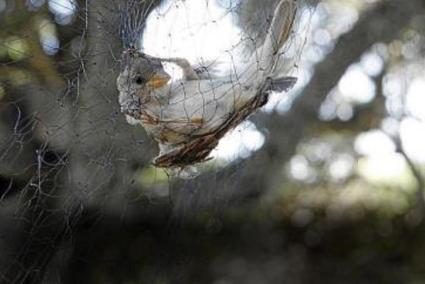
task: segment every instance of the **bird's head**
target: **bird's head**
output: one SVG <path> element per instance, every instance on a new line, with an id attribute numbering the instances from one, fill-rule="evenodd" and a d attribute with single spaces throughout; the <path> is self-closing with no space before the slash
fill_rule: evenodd
<path id="1" fill-rule="evenodd" d="M 169 74 L 166 73 L 160 60 L 156 58 L 148 56 L 141 53 L 135 52 L 128 54 L 124 54 L 123 59 L 123 67 L 117 79 L 117 87 L 121 94 L 125 93 L 129 95 L 136 95 L 140 97 L 145 93 L 158 89 L 166 85 L 171 78 Z"/>

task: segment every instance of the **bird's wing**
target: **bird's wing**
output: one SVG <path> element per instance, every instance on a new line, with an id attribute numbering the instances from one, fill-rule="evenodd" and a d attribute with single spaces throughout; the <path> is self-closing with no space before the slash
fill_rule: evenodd
<path id="1" fill-rule="evenodd" d="M 208 80 L 188 81 L 177 82 L 169 88 L 167 92 L 159 105 L 154 109 L 162 127 L 181 134 L 197 136 L 212 132 L 220 127 L 236 112 L 240 111 L 251 100 L 256 97 L 265 97 L 271 91 L 275 91 L 282 92 L 292 88 L 296 81 L 295 77 L 283 77 L 281 78 L 268 80 L 260 86 L 253 84 L 236 82 L 229 80 L 216 80 L 212 81 Z"/>
<path id="2" fill-rule="evenodd" d="M 176 64 L 176 65 L 182 69 L 183 73 L 183 78 L 186 80 L 199 80 L 198 74 L 187 59 L 178 57 L 175 57 L 171 58 L 158 58 L 163 62 L 167 62 Z"/>
<path id="3" fill-rule="evenodd" d="M 183 167 L 208 160 L 209 153 L 217 146 L 220 139 L 231 129 L 238 125 L 267 102 L 267 97 L 268 91 L 264 91 L 263 88 L 256 91 L 257 96 L 248 96 L 252 98 L 239 108 L 233 106 L 229 104 L 230 108 L 238 110 L 227 112 L 224 119 L 218 115 L 215 116 L 220 119 L 211 122 L 194 133 L 187 135 L 176 135 L 176 133 L 167 129 L 162 133 L 166 132 L 167 138 L 163 145 L 160 144 L 161 151 L 159 156 L 153 161 L 156 166 L 161 167 Z M 179 144 L 170 145 L 171 138 L 179 141 Z M 221 103 L 227 103 L 229 100 L 225 100 Z M 221 123 L 213 123 L 219 121 Z"/>
<path id="4" fill-rule="evenodd" d="M 271 79 L 268 83 L 269 84 L 265 89 L 265 91 L 286 92 L 293 88 L 297 81 L 297 77 L 291 77 L 287 76 L 289 77 L 283 77 L 275 78 Z"/>
<path id="5" fill-rule="evenodd" d="M 236 111 L 246 103 L 245 98 L 253 96 L 247 96 L 247 92 L 250 92 L 250 86 L 235 83 L 229 80 L 194 80 L 186 81 L 176 82 L 170 86 L 166 92 L 160 95 L 163 99 L 158 99 L 162 102 L 154 108 L 150 106 L 150 109 L 155 109 L 156 115 L 163 125 L 183 134 L 202 135 L 212 131 L 224 123 L 229 116 Z"/>

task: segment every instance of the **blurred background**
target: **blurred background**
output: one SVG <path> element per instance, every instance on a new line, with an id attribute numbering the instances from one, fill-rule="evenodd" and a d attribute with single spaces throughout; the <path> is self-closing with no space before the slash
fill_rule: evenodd
<path id="1" fill-rule="evenodd" d="M 68 0 L 0 0 L 0 283 L 416 283 L 425 283 L 425 203 L 423 195 L 425 184 L 425 2 L 421 0 L 300 0 L 293 33 L 282 51 L 281 72 L 298 78 L 298 84 L 287 94 L 273 94 L 265 107 L 225 137 L 213 153 L 213 160 L 199 167 L 200 175 L 192 180 L 177 179 L 150 165 L 157 152 L 156 146 L 141 128 L 129 125 L 120 112 L 115 81 L 120 69 L 120 55 L 124 47 L 120 36 L 123 20 L 131 16 L 128 11 L 138 11 L 144 25 L 139 33 L 141 50 L 151 55 L 185 57 L 194 64 L 216 62 L 218 71 L 222 72 L 241 61 L 261 43 L 277 0 L 114 0 L 98 1 Z M 165 66 L 175 79 L 182 75 L 172 66 Z"/>

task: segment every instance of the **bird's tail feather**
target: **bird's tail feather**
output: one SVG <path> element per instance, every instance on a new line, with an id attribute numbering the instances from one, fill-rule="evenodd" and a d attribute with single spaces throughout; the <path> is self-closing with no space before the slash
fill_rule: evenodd
<path id="1" fill-rule="evenodd" d="M 281 92 L 286 92 L 293 88 L 297 81 L 297 78 L 293 77 L 278 77 L 280 78 L 275 78 L 271 80 L 270 89 L 270 91 Z"/>
<path id="2" fill-rule="evenodd" d="M 270 74 L 273 70 L 277 60 L 279 50 L 280 50 L 288 39 L 290 35 L 295 18 L 297 7 L 296 0 L 280 0 L 276 7 L 265 41 L 261 49 L 261 58 L 260 62 L 264 63 L 260 66 L 265 69 L 266 73 Z"/>

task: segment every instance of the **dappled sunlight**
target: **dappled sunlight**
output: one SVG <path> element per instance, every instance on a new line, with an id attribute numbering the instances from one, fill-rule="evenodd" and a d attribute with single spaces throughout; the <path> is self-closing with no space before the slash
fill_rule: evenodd
<path id="1" fill-rule="evenodd" d="M 423 78 L 418 78 L 413 81 L 410 85 L 407 92 L 405 106 L 408 114 L 421 120 L 425 122 L 425 77 L 421 77 Z"/>
<path id="2" fill-rule="evenodd" d="M 265 139 L 264 135 L 257 129 L 254 123 L 248 121 L 243 123 L 230 132 L 224 137 L 220 140 L 219 144 L 215 150 L 211 153 L 211 157 L 217 158 L 227 163 L 241 158 L 245 159 L 249 157 L 252 153 L 260 149 L 264 145 Z"/>
<path id="3" fill-rule="evenodd" d="M 401 138 L 402 144 L 402 150 L 419 166 L 424 164 L 425 140 L 421 138 L 425 132 L 423 121 L 425 105 L 425 97 L 423 93 L 425 86 L 425 79 L 417 76 L 421 69 L 422 60 L 402 65 L 395 64 L 385 76 L 381 84 L 379 76 L 386 70 L 390 56 L 402 55 L 406 58 L 413 58 L 418 56 L 417 45 L 419 40 L 412 31 L 412 40 L 405 43 L 398 41 L 387 45 L 380 43 L 375 44 L 369 51 L 363 54 L 359 61 L 348 68 L 336 87 L 329 94 L 327 98 L 322 104 L 320 110 L 320 118 L 326 121 L 341 121 L 350 124 L 354 118 L 361 121 L 361 117 L 354 117 L 357 111 L 385 95 L 385 104 L 388 116 L 383 113 L 382 122 L 376 126 L 381 127 L 383 131 L 371 129 L 356 136 L 353 141 L 353 149 L 348 151 L 344 154 L 345 160 L 339 160 L 337 154 L 333 153 L 318 164 L 327 163 L 328 169 L 327 176 L 337 182 L 339 175 L 343 181 L 352 175 L 364 180 L 365 187 L 370 189 L 372 193 L 378 187 L 384 186 L 395 190 L 400 189 L 413 190 L 417 185 L 416 177 L 412 173 L 411 165 L 406 160 L 395 143 Z M 290 176 L 299 182 L 309 184 L 319 184 L 323 180 L 321 172 L 316 160 L 302 154 L 305 149 L 300 148 L 289 164 L 289 170 Z M 313 36 L 314 44 L 318 46 L 314 49 L 307 47 L 305 57 L 315 59 L 324 57 L 317 50 L 321 45 L 333 47 L 333 42 L 340 34 L 345 32 L 343 26 L 338 22 L 338 31 L 332 23 L 335 16 L 331 15 L 317 27 Z M 320 13 L 331 14 L 331 11 L 346 11 L 349 16 L 345 18 L 347 27 L 356 22 L 358 18 L 356 12 L 350 11 L 350 5 L 345 6 L 342 10 L 336 8 L 340 3 L 335 1 L 330 1 L 324 5 L 320 4 L 317 8 L 316 18 L 320 18 Z M 383 94 L 376 92 L 381 90 Z"/>
<path id="4" fill-rule="evenodd" d="M 76 2 L 73 0 L 49 0 L 48 2 L 48 6 L 51 11 L 55 14 L 57 14 L 61 16 L 69 16 L 75 13 L 76 9 Z M 39 6 L 40 5 L 36 2 L 42 2 L 40 1 L 31 1 L 30 0 L 31 4 L 35 4 L 35 6 Z"/>
<path id="5" fill-rule="evenodd" d="M 403 156 L 396 153 L 390 153 L 383 155 L 379 155 L 369 156 L 362 158 L 358 161 L 358 173 L 370 182 L 378 186 L 386 186 L 395 189 L 412 189 L 415 185 L 415 181 Z"/>
<path id="6" fill-rule="evenodd" d="M 291 159 L 290 164 L 290 173 L 292 177 L 296 180 L 304 181 L 305 182 L 310 183 L 315 181 L 317 177 L 317 174 L 315 170 L 311 167 L 310 166 L 308 161 L 305 157 L 300 155 L 296 155 Z"/>
<path id="7" fill-rule="evenodd" d="M 74 0 L 48 0 L 48 5 L 49 9 L 55 16 L 55 20 L 58 24 L 62 25 L 66 25 L 71 23 L 75 14 L 77 10 L 77 2 Z M 33 6 L 36 7 L 40 5 L 39 2 L 45 2 L 43 1 L 39 1 L 35 0 L 37 1 L 30 1 Z"/>
<path id="8" fill-rule="evenodd" d="M 328 169 L 328 173 L 331 178 L 334 182 L 343 181 L 347 180 L 352 174 L 354 169 L 355 169 L 355 158 L 348 154 L 338 154 L 329 164 Z"/>
<path id="9" fill-rule="evenodd" d="M 363 55 L 360 62 L 362 69 L 366 74 L 372 77 L 377 76 L 383 72 L 384 66 L 385 63 L 382 55 L 380 54 L 379 53 L 379 49 L 381 49 L 380 53 L 384 53 L 386 52 L 381 50 L 383 49 L 385 50 L 385 46 L 379 45 L 375 46 L 375 47 L 378 51 L 378 52 L 375 51 L 369 52 Z"/>
<path id="10" fill-rule="evenodd" d="M 342 98 L 351 103 L 369 103 L 374 98 L 376 89 L 375 85 L 370 78 L 360 66 L 352 66 L 347 70 L 345 74 L 339 82 L 338 89 L 341 94 Z"/>
<path id="11" fill-rule="evenodd" d="M 409 157 L 413 160 L 420 163 L 425 164 L 425 123 L 418 121 L 414 119 L 410 118 L 411 119 L 404 119 L 401 123 L 400 128 L 400 132 L 403 144 Z"/>
<path id="12" fill-rule="evenodd" d="M 220 284 L 293 283 L 424 283 L 425 215 L 425 10 L 422 0 L 291 0 L 279 2 L 274 0 L 0 0 L 0 270 L 0 283 L 209 283 Z M 277 33 L 266 32 L 275 11 L 282 15 L 288 13 L 276 27 Z M 295 77 L 298 83 L 288 92 L 275 92 L 295 81 L 281 76 Z M 186 61 L 168 59 L 181 56 L 195 68 L 186 68 Z M 262 66 L 265 52 L 273 60 Z M 279 53 L 274 48 L 276 38 L 281 40 Z M 244 63 L 251 59 L 254 67 L 250 70 Z"/>
<path id="13" fill-rule="evenodd" d="M 379 130 L 371 130 L 371 131 L 359 134 L 354 143 L 354 147 L 357 153 L 366 156 L 376 156 L 381 155 L 381 156 L 393 154 L 396 152 L 396 146 L 392 140 L 383 132 Z"/>
<path id="14" fill-rule="evenodd" d="M 57 53 L 59 49 L 60 45 L 59 39 L 57 38 L 56 31 L 56 27 L 53 23 L 46 19 L 44 19 L 39 21 L 39 25 L 38 23 L 39 28 L 38 33 L 39 31 L 40 42 L 44 51 L 47 55 L 53 55 Z"/>

